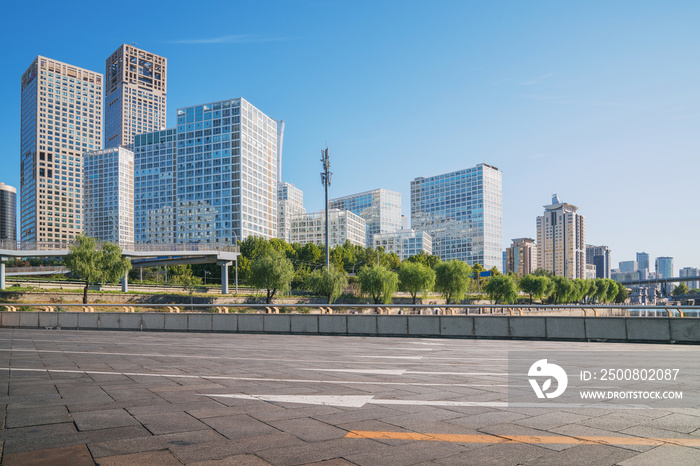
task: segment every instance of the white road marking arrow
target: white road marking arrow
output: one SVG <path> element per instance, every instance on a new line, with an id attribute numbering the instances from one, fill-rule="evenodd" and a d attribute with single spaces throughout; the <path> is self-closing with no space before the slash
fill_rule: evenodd
<path id="1" fill-rule="evenodd" d="M 372 396 L 338 396 L 316 395 L 256 395 L 234 394 L 202 394 L 202 396 L 241 399 L 285 403 L 294 403 L 343 407 L 361 408 L 367 404 L 388 405 L 440 406 L 445 407 L 472 407 L 513 408 L 594 408 L 617 409 L 649 409 L 647 405 L 613 405 L 595 404 L 589 405 L 581 404 L 547 403 L 522 403 L 488 402 L 447 401 L 380 399 L 376 399 Z"/>
<path id="2" fill-rule="evenodd" d="M 203 394 L 203 396 L 252 400 L 286 403 L 295 403 L 344 407 L 353 407 L 357 408 L 362 407 L 367 404 L 396 405 L 446 406 L 472 406 L 505 407 L 509 405 L 505 402 L 469 402 L 447 401 L 405 400 L 385 399 L 387 400 L 375 400 L 373 396 L 337 396 L 315 395 L 256 395 L 234 394 Z"/>

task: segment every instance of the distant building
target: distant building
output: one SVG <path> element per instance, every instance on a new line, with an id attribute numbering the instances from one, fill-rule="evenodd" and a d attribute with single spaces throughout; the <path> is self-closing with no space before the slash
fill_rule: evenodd
<path id="1" fill-rule="evenodd" d="M 551 272 L 558 276 L 562 276 L 573 279 L 578 278 L 585 278 L 586 251 L 585 246 L 585 217 L 577 213 L 578 208 L 570 204 L 561 202 L 555 193 L 551 205 L 545 206 L 544 216 L 537 217 L 537 243 L 539 258 L 539 267 Z"/>
<path id="2" fill-rule="evenodd" d="M 366 247 L 366 223 L 364 219 L 350 211 L 333 209 L 328 211 L 329 217 L 329 247 L 332 248 L 337 245 L 342 245 L 347 241 L 354 245 Z M 291 229 L 290 242 L 303 244 L 312 243 L 320 246 L 325 244 L 325 211 L 314 213 L 307 213 L 294 216 L 290 219 Z"/>
<path id="3" fill-rule="evenodd" d="M 134 153 L 122 147 L 89 152 L 83 154 L 83 212 L 85 223 L 85 234 L 98 240 L 107 241 L 123 246 L 130 246 L 134 241 Z"/>
<path id="4" fill-rule="evenodd" d="M 278 196 L 277 200 L 278 212 L 278 237 L 291 244 L 291 219 L 296 216 L 307 213 L 303 206 L 303 192 L 293 184 L 281 181 L 278 185 Z"/>
<path id="5" fill-rule="evenodd" d="M 644 252 L 639 252 L 637 253 L 636 254 L 636 260 L 638 265 L 638 269 L 642 272 L 645 268 L 647 271 L 647 273 L 650 272 L 649 261 L 649 254 Z"/>
<path id="6" fill-rule="evenodd" d="M 367 245 L 373 244 L 373 239 L 374 235 L 382 233 L 392 233 L 402 228 L 401 213 L 401 194 L 381 188 L 346 196 L 330 200 L 329 205 L 331 209 L 348 210 L 364 219 L 367 225 L 366 240 Z"/>
<path id="7" fill-rule="evenodd" d="M 638 270 L 638 268 L 637 261 L 623 261 L 619 262 L 619 270 L 622 272 L 633 272 Z"/>
<path id="8" fill-rule="evenodd" d="M 432 239 L 427 233 L 403 229 L 392 233 L 375 234 L 373 248 L 383 247 L 386 253 L 396 253 L 401 261 L 407 258 L 422 252 L 429 255 L 432 254 Z"/>
<path id="9" fill-rule="evenodd" d="M 503 239 L 502 234 L 502 172 L 493 166 L 483 163 L 471 168 L 426 178 L 420 177 L 411 181 L 411 226 L 414 230 L 427 232 L 433 239 L 433 254 L 444 260 L 458 259 L 472 265 L 476 263 L 483 265 L 485 269 L 502 266 Z"/>
<path id="10" fill-rule="evenodd" d="M 136 135 L 134 141 L 134 177 L 135 243 L 145 243 L 171 244 L 176 242 L 176 217 L 175 213 L 176 185 L 177 130 L 174 128 Z"/>
<path id="11" fill-rule="evenodd" d="M 533 273 L 538 267 L 538 250 L 534 239 L 527 238 L 512 239 L 512 244 L 505 252 L 505 259 L 506 263 L 504 273 L 513 272 L 519 277 Z"/>
<path id="12" fill-rule="evenodd" d="M 632 271 L 622 271 L 614 268 L 611 272 L 611 278 L 616 281 L 623 282 L 633 282 L 641 280 L 640 271 L 636 270 Z"/>
<path id="13" fill-rule="evenodd" d="M 585 278 L 588 279 L 596 279 L 596 266 L 593 264 L 586 264 L 585 267 Z"/>
<path id="14" fill-rule="evenodd" d="M 586 263 L 591 264 L 596 266 L 596 278 L 611 278 L 610 271 L 611 273 L 611 260 L 610 256 L 611 254 L 610 249 L 606 246 L 602 246 L 586 245 Z"/>
<path id="15" fill-rule="evenodd" d="M 700 269 L 692 267 L 684 267 L 679 270 L 679 277 L 683 278 L 688 277 L 699 277 L 698 281 L 685 282 L 690 289 L 700 289 Z"/>
<path id="16" fill-rule="evenodd" d="M 166 129 L 167 63 L 166 58 L 123 43 L 106 61 L 105 80 L 105 148 L 124 146 L 129 149 L 133 149 L 135 135 Z"/>
<path id="17" fill-rule="evenodd" d="M 657 257 L 655 261 L 655 266 L 657 275 L 661 278 L 669 278 L 673 277 L 673 257 Z"/>
<path id="18" fill-rule="evenodd" d="M 0 241 L 15 242 L 17 238 L 16 235 L 17 224 L 16 219 L 17 199 L 16 188 L 13 187 L 0 182 Z"/>

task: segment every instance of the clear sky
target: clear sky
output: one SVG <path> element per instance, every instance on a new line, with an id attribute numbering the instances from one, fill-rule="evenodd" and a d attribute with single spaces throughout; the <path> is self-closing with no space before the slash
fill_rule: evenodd
<path id="1" fill-rule="evenodd" d="M 331 198 L 381 187 L 402 192 L 404 214 L 410 216 L 410 180 L 466 168 L 484 161 L 503 170 L 504 249 L 514 237 L 535 237 L 535 219 L 556 192 L 561 200 L 578 206 L 587 221 L 587 243 L 611 247 L 614 261 L 633 260 L 636 251 L 675 258 L 674 272 L 685 266 L 700 267 L 698 191 L 700 132 L 700 2 L 694 1 L 386 1 L 200 1 L 156 2 L 5 2 L 0 23 L 2 69 L 0 73 L 0 158 L 3 168 L 0 181 L 19 187 L 20 75 L 38 54 L 104 73 L 105 59 L 122 43 L 130 43 L 168 58 L 168 127 L 174 126 L 176 108 L 242 96 L 271 117 L 286 120 L 283 178 L 303 189 L 307 211 L 322 209 L 320 150 L 328 144 L 334 174 Z"/>

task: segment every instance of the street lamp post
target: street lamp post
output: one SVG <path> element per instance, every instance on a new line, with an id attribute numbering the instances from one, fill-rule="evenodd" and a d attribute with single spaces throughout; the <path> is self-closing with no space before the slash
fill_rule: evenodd
<path id="1" fill-rule="evenodd" d="M 211 273 L 211 272 L 207 271 L 209 270 L 204 270 L 204 284 L 206 287 L 206 281 L 207 275 Z"/>
<path id="2" fill-rule="evenodd" d="M 325 190 L 325 240 L 326 262 L 326 268 L 329 269 L 329 216 L 328 209 L 329 211 L 328 196 L 328 189 L 331 183 L 332 173 L 330 169 L 329 151 L 327 147 L 325 150 L 322 150 L 322 156 L 321 160 L 324 170 L 321 174 L 321 180 Z"/>

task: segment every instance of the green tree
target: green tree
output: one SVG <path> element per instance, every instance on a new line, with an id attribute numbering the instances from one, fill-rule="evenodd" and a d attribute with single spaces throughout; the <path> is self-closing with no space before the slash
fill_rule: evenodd
<path id="1" fill-rule="evenodd" d="M 530 298 L 530 304 L 533 304 L 533 298 L 541 299 L 547 293 L 548 284 L 550 281 L 547 276 L 537 276 L 530 274 L 528 274 L 519 279 L 518 286 L 520 290 L 528 294 Z"/>
<path id="2" fill-rule="evenodd" d="M 110 243 L 103 243 L 100 249 L 97 249 L 97 239 L 80 235 L 76 239 L 76 243 L 70 247 L 70 252 L 64 259 L 65 266 L 81 279 L 85 284 L 83 295 L 83 304 L 88 304 L 88 288 L 91 283 L 98 283 L 115 282 L 124 277 L 131 268 L 130 260 L 122 256 L 122 252 L 118 245 Z"/>
<path id="3" fill-rule="evenodd" d="M 248 236 L 245 240 L 239 241 L 238 245 L 240 249 L 240 255 L 252 261 L 261 256 L 268 251 L 273 248 L 269 242 L 264 238 L 260 236 Z"/>
<path id="4" fill-rule="evenodd" d="M 439 256 L 433 255 L 428 254 L 421 250 L 419 253 L 409 257 L 404 260 L 404 262 L 419 263 L 427 266 L 433 270 L 441 261 Z"/>
<path id="5" fill-rule="evenodd" d="M 604 302 L 607 296 L 607 291 L 609 286 L 608 279 L 600 278 L 595 280 L 595 286 L 596 290 L 594 296 L 597 302 Z"/>
<path id="6" fill-rule="evenodd" d="M 177 265 L 175 266 L 170 266 L 169 268 L 173 283 L 183 286 L 187 291 L 190 297 L 190 303 L 193 304 L 193 296 L 194 292 L 203 281 L 198 277 L 194 276 L 193 271 L 190 265 Z"/>
<path id="7" fill-rule="evenodd" d="M 435 272 L 426 265 L 419 262 L 404 262 L 398 270 L 400 289 L 410 293 L 412 298 L 413 304 L 416 304 L 416 297 L 418 293 L 431 290 L 435 282 Z"/>
<path id="8" fill-rule="evenodd" d="M 618 291 L 618 292 L 614 300 L 615 303 L 620 304 L 625 303 L 629 297 L 629 291 L 624 285 L 620 285 Z"/>
<path id="9" fill-rule="evenodd" d="M 297 259 L 301 262 L 307 265 L 320 264 L 324 254 L 320 247 L 312 243 L 308 243 L 303 245 L 297 253 Z"/>
<path id="10" fill-rule="evenodd" d="M 324 267 L 320 270 L 316 270 L 308 277 L 308 286 L 314 294 L 325 296 L 328 300 L 328 304 L 332 304 L 342 293 L 348 283 L 347 275 L 344 270 L 335 267 L 331 264 L 330 269 Z"/>
<path id="11" fill-rule="evenodd" d="M 472 269 L 466 263 L 455 260 L 451 260 L 446 262 L 442 262 L 437 265 L 435 269 L 436 276 L 434 289 L 443 295 L 447 304 L 454 302 L 461 301 L 469 288 Z"/>
<path id="12" fill-rule="evenodd" d="M 486 271 L 482 265 L 476 262 L 471 268 L 471 274 L 473 278 L 478 290 L 480 290 L 482 285 L 485 281 L 485 277 L 481 277 L 481 273 Z"/>
<path id="13" fill-rule="evenodd" d="M 688 287 L 685 283 L 681 283 L 680 285 L 676 286 L 672 292 L 672 296 L 677 296 L 686 294 L 690 291 Z"/>
<path id="14" fill-rule="evenodd" d="M 605 302 L 613 302 L 618 293 L 619 289 L 622 285 L 621 285 L 616 281 L 610 279 L 606 279 L 608 282 L 608 287 L 606 293 Z"/>
<path id="15" fill-rule="evenodd" d="M 261 290 L 266 290 L 266 303 L 270 304 L 276 293 L 283 294 L 289 290 L 291 282 L 294 276 L 294 269 L 290 260 L 285 257 L 282 253 L 274 249 L 271 249 L 253 261 L 251 265 L 250 284 Z"/>
<path id="16" fill-rule="evenodd" d="M 488 270 L 491 272 L 491 276 L 497 276 L 502 275 L 501 273 L 496 266 L 495 266 Z"/>
<path id="17" fill-rule="evenodd" d="M 551 280 L 554 286 L 553 287 L 553 292 L 551 296 L 554 303 L 565 303 L 569 302 L 570 297 L 573 291 L 573 286 L 570 280 L 565 277 L 560 276 L 556 276 Z"/>
<path id="18" fill-rule="evenodd" d="M 517 291 L 515 281 L 511 278 L 513 277 L 500 275 L 492 276 L 484 286 L 483 289 L 489 296 L 492 301 L 496 304 L 503 303 L 511 303 L 515 301 L 517 297 Z"/>
<path id="19" fill-rule="evenodd" d="M 370 267 L 364 265 L 357 274 L 357 281 L 359 282 L 362 295 L 368 296 L 373 300 L 374 304 L 378 304 L 382 303 L 387 304 L 391 302 L 392 297 L 398 286 L 398 277 L 396 273 L 389 270 L 384 267 L 374 265 Z"/>
<path id="20" fill-rule="evenodd" d="M 541 268 L 537 268 L 533 273 L 533 275 L 538 276 L 545 276 L 551 279 L 552 278 L 554 277 L 554 274 L 551 272 Z"/>

